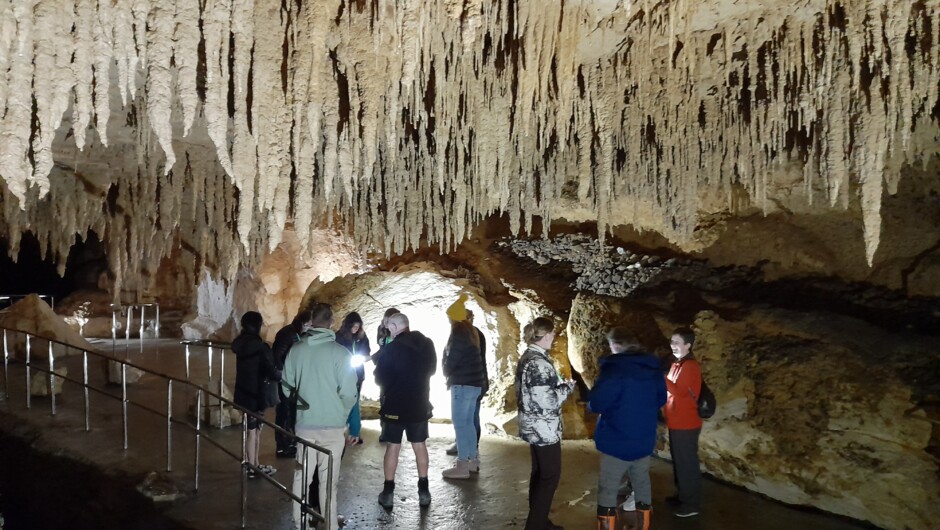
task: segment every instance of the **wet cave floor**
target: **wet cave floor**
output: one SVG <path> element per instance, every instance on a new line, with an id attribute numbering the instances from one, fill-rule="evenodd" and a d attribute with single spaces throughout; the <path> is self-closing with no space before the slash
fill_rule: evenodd
<path id="1" fill-rule="evenodd" d="M 203 442 L 198 495 L 193 493 L 193 438 L 181 427 L 173 428 L 173 471 L 165 474 L 183 496 L 174 502 L 153 505 L 134 489 L 150 471 L 166 471 L 166 421 L 134 406 L 129 409 L 128 450 L 122 450 L 121 405 L 101 395 L 92 395 L 91 432 L 85 433 L 81 391 L 68 383 L 57 401 L 57 414 L 51 416 L 49 398 L 33 398 L 31 410 L 26 410 L 22 367 L 10 366 L 10 398 L 0 402 L 0 507 L 6 510 L 6 530 L 70 528 L 168 529 L 173 528 L 226 529 L 239 528 L 241 486 L 239 462 Z M 339 512 L 348 518 L 347 529 L 474 529 L 523 528 L 527 507 L 527 483 L 530 466 L 527 444 L 504 436 L 485 435 L 481 444 L 482 473 L 467 481 L 444 481 L 439 474 L 452 460 L 444 451 L 454 439 L 450 424 L 432 424 L 429 446 L 431 461 L 430 484 L 434 502 L 424 511 L 417 505 L 416 474 L 412 451 L 404 446 L 398 473 L 395 508 L 388 512 L 376 503 L 382 484 L 382 445 L 377 442 L 377 420 L 364 423 L 365 445 L 348 450 L 342 466 L 339 494 Z M 708 479 L 704 482 L 702 515 L 687 520 L 673 517 L 663 498 L 673 493 L 670 463 L 655 459 L 652 469 L 654 494 L 654 527 L 665 529 L 838 529 L 867 528 L 858 522 L 784 505 Z M 594 528 L 595 500 L 598 456 L 590 440 L 563 442 L 563 472 L 550 517 L 568 530 Z M 247 482 L 247 529 L 292 529 L 290 502 L 262 478 Z M 143 366 L 182 370 L 182 355 L 175 341 L 162 339 L 141 352 L 130 351 L 129 357 Z M 166 405 L 166 384 L 147 374 L 128 390 L 131 397 L 158 410 Z M 261 461 L 279 468 L 273 479 L 291 485 L 294 460 L 275 458 L 272 432 L 264 431 Z M 231 427 L 210 432 L 214 441 L 240 455 L 241 429 Z M 190 397 L 178 389 L 173 407 L 175 416 L 184 417 Z M 203 352 L 193 354 L 193 366 L 206 366 Z M 92 382 L 103 383 L 103 370 L 92 370 Z M 119 385 L 102 387 L 112 396 L 120 395 Z M 206 376 L 194 368 L 194 381 Z"/>

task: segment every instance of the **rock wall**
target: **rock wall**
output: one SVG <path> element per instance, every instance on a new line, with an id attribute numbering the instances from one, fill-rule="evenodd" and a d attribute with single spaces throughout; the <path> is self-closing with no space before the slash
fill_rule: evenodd
<path id="1" fill-rule="evenodd" d="M 937 380 L 923 376 L 936 370 L 937 339 L 906 333 L 888 333 L 854 319 L 828 314 L 811 314 L 766 308 L 743 309 L 730 319 L 711 311 L 700 312 L 694 321 L 698 337 L 694 350 L 703 365 L 704 377 L 715 392 L 719 403 L 718 413 L 704 424 L 701 440 L 702 466 L 714 476 L 789 503 L 802 504 L 868 521 L 887 528 L 931 529 L 940 518 L 940 478 L 937 474 L 937 457 L 931 453 L 933 425 L 921 405 L 929 395 L 937 396 Z"/>

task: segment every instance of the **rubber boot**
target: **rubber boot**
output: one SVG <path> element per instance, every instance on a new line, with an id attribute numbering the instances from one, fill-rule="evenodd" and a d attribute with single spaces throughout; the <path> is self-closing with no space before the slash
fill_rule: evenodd
<path id="1" fill-rule="evenodd" d="M 616 507 L 609 507 L 597 506 L 597 530 L 617 530 L 617 512 Z"/>
<path id="2" fill-rule="evenodd" d="M 651 526 L 652 507 L 653 506 L 638 502 L 636 504 L 636 515 L 637 523 L 636 530 L 649 530 Z"/>

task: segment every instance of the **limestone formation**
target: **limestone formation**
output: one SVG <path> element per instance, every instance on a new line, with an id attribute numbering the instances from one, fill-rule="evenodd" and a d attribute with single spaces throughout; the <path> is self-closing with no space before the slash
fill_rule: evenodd
<path id="1" fill-rule="evenodd" d="M 931 500 L 940 497 L 940 481 L 936 473 L 936 457 L 930 454 L 932 426 L 919 403 L 931 392 L 929 380 L 915 376 L 927 370 L 937 342 L 932 338 L 908 333 L 888 333 L 854 319 L 828 314 L 811 314 L 773 309 L 752 309 L 729 321 L 708 310 L 699 313 L 695 320 L 697 339 L 693 353 L 702 362 L 704 377 L 717 396 L 719 406 L 716 415 L 704 423 L 700 444 L 703 467 L 716 477 L 789 503 L 806 505 L 868 521 L 885 528 L 930 529 L 940 517 L 940 507 Z"/>
<path id="2" fill-rule="evenodd" d="M 601 238 L 617 223 L 656 230 L 675 243 L 691 243 L 701 212 L 735 211 L 744 203 L 767 213 L 781 194 L 824 209 L 857 209 L 867 264 L 874 264 L 882 233 L 881 204 L 897 190 L 905 168 L 927 161 L 935 153 L 940 77 L 940 4 L 935 0 L 863 0 L 606 2 L 475 1 L 253 2 L 249 0 L 98 2 L 86 0 L 15 0 L 0 6 L 0 168 L 3 220 L 15 256 L 21 232 L 30 229 L 63 267 L 75 235 L 84 238 L 90 229 L 108 241 L 110 265 L 118 287 L 181 246 L 226 278 L 278 243 L 290 222 L 304 247 L 311 227 L 338 226 L 363 247 L 395 254 L 426 241 L 449 250 L 490 213 L 507 214 L 513 231 L 531 231 L 536 216 L 546 225 L 561 215 L 596 220 Z"/>
<path id="3" fill-rule="evenodd" d="M 50 374 L 43 372 L 35 371 L 31 377 L 30 395 L 40 397 L 50 395 Z M 53 388 L 53 392 L 56 396 L 62 394 L 63 386 L 65 381 L 64 377 L 68 376 L 68 367 L 59 367 L 54 370 L 55 376 L 52 377 Z"/>
<path id="4" fill-rule="evenodd" d="M 53 312 L 49 305 L 35 294 L 31 294 L 0 313 L 0 326 L 12 330 L 18 330 L 37 335 L 30 340 L 30 354 L 32 359 L 48 357 L 49 342 L 38 337 L 42 337 L 57 341 L 52 343 L 52 352 L 55 357 L 81 354 L 81 350 L 90 351 L 98 351 L 77 332 L 64 322 L 64 318 Z M 10 347 L 10 355 L 24 359 L 26 354 L 26 336 L 20 333 L 8 332 L 6 347 Z M 65 347 L 60 342 L 74 347 Z"/>

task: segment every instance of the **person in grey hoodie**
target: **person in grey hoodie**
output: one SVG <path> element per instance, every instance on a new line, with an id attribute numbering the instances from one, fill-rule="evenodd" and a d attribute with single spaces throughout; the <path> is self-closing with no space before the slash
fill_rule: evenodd
<path id="1" fill-rule="evenodd" d="M 300 400 L 312 405 L 302 410 L 298 407 L 295 430 L 298 437 L 332 451 L 332 483 L 325 479 L 330 475 L 330 463 L 327 455 L 311 449 L 298 448 L 297 459 L 303 465 L 305 457 L 307 474 L 303 476 L 302 468 L 298 468 L 294 473 L 293 492 L 298 498 L 310 483 L 315 467 L 319 476 L 319 499 L 326 499 L 328 483 L 330 487 L 328 512 L 324 514 L 330 530 L 336 530 L 338 526 L 336 510 L 336 495 L 340 472 L 341 454 L 347 442 L 345 428 L 350 412 L 357 401 L 357 376 L 352 364 L 350 351 L 335 342 L 335 335 L 331 328 L 333 321 L 332 307 L 327 304 L 315 304 L 312 309 L 312 327 L 292 348 L 286 360 L 281 382 L 286 394 L 292 388 L 296 388 Z M 299 528 L 302 516 L 299 503 L 294 503 L 294 524 Z"/>

